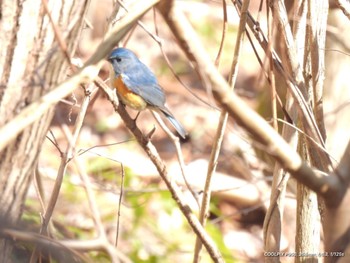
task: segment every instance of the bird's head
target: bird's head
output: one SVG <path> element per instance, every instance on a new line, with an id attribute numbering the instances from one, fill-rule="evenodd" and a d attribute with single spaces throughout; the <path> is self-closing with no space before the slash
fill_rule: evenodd
<path id="1" fill-rule="evenodd" d="M 116 75 L 117 74 L 118 75 L 123 73 L 127 70 L 133 67 L 138 59 L 134 53 L 130 50 L 125 48 L 117 48 L 112 51 L 107 60 L 111 63 L 114 69 Z"/>

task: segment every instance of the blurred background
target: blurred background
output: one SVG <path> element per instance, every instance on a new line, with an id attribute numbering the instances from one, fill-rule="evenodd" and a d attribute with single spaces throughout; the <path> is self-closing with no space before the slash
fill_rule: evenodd
<path id="1" fill-rule="evenodd" d="M 80 175 L 82 166 L 92 183 L 94 194 L 103 223 L 110 240 L 115 240 L 119 222 L 118 249 L 134 262 L 192 262 L 195 237 L 152 163 L 135 140 L 102 92 L 97 91 L 93 96 L 75 152 L 79 165 L 72 163 L 68 167 L 53 218 L 56 234 L 64 239 L 91 239 L 97 235 L 90 208 Z M 233 119 L 229 119 L 214 181 L 210 215 L 206 229 L 215 241 L 227 262 L 263 262 L 263 242 L 262 225 L 269 200 L 270 184 L 274 164 L 236 123 Z M 121 45 L 134 51 L 141 60 L 153 70 L 166 94 L 168 107 L 189 133 L 188 138 L 180 142 L 185 163 L 186 178 L 200 199 L 206 176 L 209 158 L 215 136 L 220 114 L 210 91 L 204 88 L 197 74 L 178 46 L 160 15 L 151 10 L 141 20 L 148 32 L 140 26 L 136 26 Z M 350 98 L 345 76 L 349 69 L 349 56 L 329 51 L 327 55 L 327 73 L 325 97 L 325 111 L 329 148 L 335 159 L 341 156 L 343 144 L 335 138 L 346 140 L 349 136 L 350 118 L 348 117 Z M 83 96 L 83 90 L 79 90 L 58 105 L 51 127 L 40 156 L 39 169 L 43 191 L 46 197 L 50 195 L 60 162 L 60 153 L 51 141 L 54 140 L 61 149 L 65 149 L 67 142 L 66 136 L 67 130 L 72 130 Z M 240 58 L 238 79 L 234 91 L 267 120 L 271 120 L 270 94 L 265 78 L 250 44 L 246 38 Z M 223 9 L 221 1 L 176 1 L 190 20 L 214 62 L 217 56 L 222 36 L 223 22 Z M 189 191 L 182 177 L 174 145 L 148 111 L 143 111 L 137 119 L 137 126 L 146 134 L 156 127 L 152 141 L 165 161 L 170 174 L 181 187 L 193 211 L 198 212 L 198 204 Z M 108 26 L 108 19 L 112 10 L 112 0 L 93 0 L 87 20 L 90 26 L 85 28 L 76 55 L 84 61 L 90 57 L 103 38 Z M 239 18 L 233 5 L 227 1 L 228 26 L 223 51 L 217 67 L 227 79 L 230 71 Z M 292 188 L 286 201 L 286 223 L 288 227 L 284 229 L 281 250 L 293 251 L 294 233 L 295 196 Z M 25 224 L 39 229 L 41 220 L 38 212 L 40 204 L 33 184 L 29 193 L 23 217 Z M 345 23 L 337 18 L 336 10 L 330 16 L 330 34 L 328 46 L 333 49 L 349 50 L 340 33 Z M 263 12 L 258 12 L 258 2 L 253 0 L 250 6 L 251 14 L 260 21 L 263 30 L 266 24 L 265 7 Z M 106 252 L 97 251 L 87 253 L 96 262 L 111 262 Z M 107 81 L 109 75 L 109 67 L 107 61 L 99 75 Z M 138 1 L 125 1 L 126 7 L 131 8 Z M 166 61 L 156 37 L 161 43 L 170 65 Z M 212 262 L 204 252 L 202 262 Z M 136 116 L 137 112 L 127 109 L 131 116 Z M 121 8 L 120 17 L 127 12 Z M 121 206 L 117 205 L 122 193 Z M 281 89 L 282 100 L 284 95 Z"/>

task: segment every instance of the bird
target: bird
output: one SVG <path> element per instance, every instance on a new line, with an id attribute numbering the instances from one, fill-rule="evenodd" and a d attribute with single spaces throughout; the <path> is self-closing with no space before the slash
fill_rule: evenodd
<path id="1" fill-rule="evenodd" d="M 186 138 L 187 134 L 186 130 L 165 105 L 166 99 L 165 94 L 154 73 L 143 63 L 137 57 L 130 49 L 118 47 L 112 50 L 107 60 L 109 61 L 113 68 L 114 73 L 111 82 L 112 87 L 116 89 L 117 94 L 122 103 L 139 112 L 148 109 L 162 113 L 173 126 L 179 135 L 184 139 Z"/>

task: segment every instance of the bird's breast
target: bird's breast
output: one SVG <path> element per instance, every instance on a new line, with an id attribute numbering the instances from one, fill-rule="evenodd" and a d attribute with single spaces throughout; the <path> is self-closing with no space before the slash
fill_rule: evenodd
<path id="1" fill-rule="evenodd" d="M 118 96 L 124 104 L 136 110 L 140 111 L 144 110 L 147 106 L 147 102 L 140 96 L 131 91 L 124 83 L 121 75 L 114 79 L 114 83 L 113 84 L 117 91 Z"/>

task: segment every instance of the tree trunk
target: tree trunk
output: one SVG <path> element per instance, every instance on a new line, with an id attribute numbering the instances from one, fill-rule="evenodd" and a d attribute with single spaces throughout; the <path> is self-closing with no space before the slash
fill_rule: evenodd
<path id="1" fill-rule="evenodd" d="M 33 101 L 37 101 L 43 95 L 52 89 L 65 78 L 69 64 L 55 36 L 52 24 L 41 0 L 16 1 L 10 0 L 2 0 L 0 11 L 0 104 L 0 127 L 7 123 Z M 40 149 L 53 115 L 53 107 L 45 115 L 24 130 L 14 141 L 8 142 L 7 146 L 0 154 L 0 226 L 6 226 L 16 224 L 20 218 L 24 201 L 31 178 L 35 170 Z M 50 1 L 48 8 L 54 24 L 58 27 L 58 33 L 67 46 L 67 50 L 69 57 L 74 53 L 82 27 L 89 0 L 71 0 L 67 1 Z M 4 262 L 11 262 L 12 241 L 3 238 L 0 242 L 0 254 Z"/>

